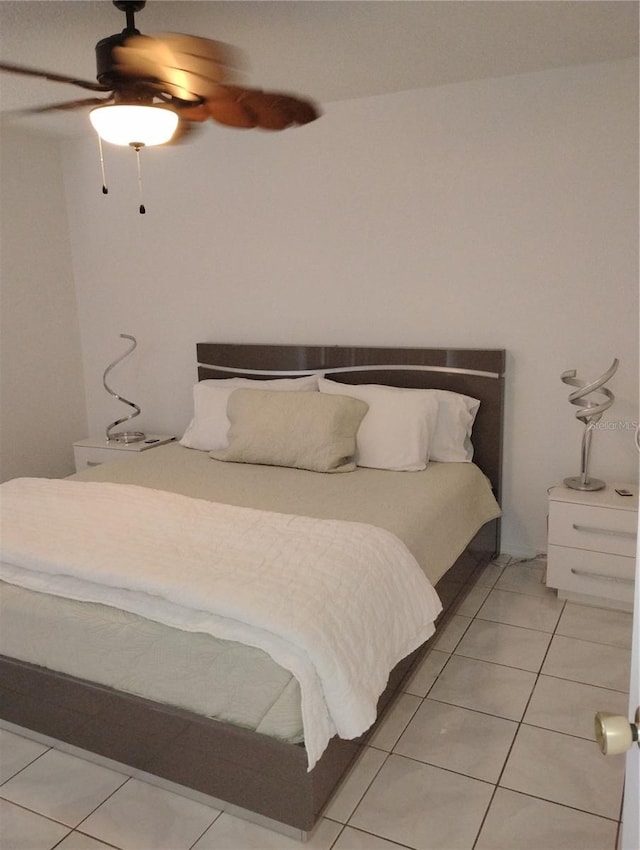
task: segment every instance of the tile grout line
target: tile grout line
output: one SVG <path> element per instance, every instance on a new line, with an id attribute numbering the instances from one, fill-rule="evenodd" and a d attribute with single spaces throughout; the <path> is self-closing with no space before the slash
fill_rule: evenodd
<path id="1" fill-rule="evenodd" d="M 35 763 L 45 755 L 54 749 L 53 747 L 48 747 L 45 751 L 34 757 L 31 761 L 24 765 L 20 768 L 13 774 L 3 781 L 0 785 L 0 798 L 5 799 L 2 795 L 2 788 L 10 781 L 16 777 L 22 772 Z M 10 803 L 12 801 L 6 800 Z"/>
<path id="2" fill-rule="evenodd" d="M 219 810 L 218 814 L 214 817 L 213 821 L 212 821 L 186 850 L 192 850 L 195 846 L 203 837 L 214 825 L 220 818 L 224 813 L 225 810 Z"/>
<path id="3" fill-rule="evenodd" d="M 5 797 L 0 797 L 5 802 L 10 805 L 35 815 L 57 825 L 64 827 L 70 831 L 74 831 L 74 827 L 67 824 L 39 811 L 37 811 L 23 804 L 10 800 Z"/>
<path id="4" fill-rule="evenodd" d="M 83 823 L 119 791 L 131 780 L 132 776 L 125 776 L 124 781 L 104 798 L 101 802 L 75 825 L 72 829 L 80 831 L 79 829 Z M 99 840 L 96 836 L 91 835 L 91 833 L 82 833 Z"/>

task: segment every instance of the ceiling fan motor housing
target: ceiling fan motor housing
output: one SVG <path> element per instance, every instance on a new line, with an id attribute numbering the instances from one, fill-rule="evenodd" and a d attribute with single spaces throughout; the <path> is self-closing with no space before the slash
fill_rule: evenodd
<path id="1" fill-rule="evenodd" d="M 138 34 L 138 30 L 124 30 L 120 33 L 115 34 L 102 39 L 95 45 L 97 75 L 97 79 L 100 84 L 110 88 L 114 88 L 118 81 L 122 79 L 114 67 L 113 56 L 113 52 L 114 48 L 122 46 L 127 38 L 134 34 Z"/>
<path id="2" fill-rule="evenodd" d="M 126 12 L 126 27 L 119 33 L 103 38 L 95 46 L 96 57 L 97 79 L 100 84 L 113 88 L 115 84 L 123 78 L 114 70 L 113 53 L 114 48 L 124 45 L 127 38 L 140 34 L 139 30 L 135 27 L 134 14 L 146 6 L 146 0 L 113 0 L 113 4 L 118 10 Z"/>
<path id="3" fill-rule="evenodd" d="M 120 10 L 126 12 L 130 10 L 136 12 L 140 11 L 146 4 L 146 0 L 113 0 L 113 5 Z"/>

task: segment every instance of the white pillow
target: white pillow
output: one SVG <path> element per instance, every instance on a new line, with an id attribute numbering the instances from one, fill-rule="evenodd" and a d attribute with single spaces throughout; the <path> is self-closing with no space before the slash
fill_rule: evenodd
<path id="1" fill-rule="evenodd" d="M 206 451 L 225 449 L 228 445 L 227 434 L 230 424 L 227 414 L 227 405 L 230 394 L 237 388 L 247 388 L 284 391 L 318 391 L 318 379 L 316 375 L 295 378 L 266 380 L 247 379 L 238 377 L 225 379 L 208 379 L 195 384 L 193 389 L 194 407 L 193 418 L 179 442 L 185 447 Z"/>
<path id="2" fill-rule="evenodd" d="M 319 378 L 319 392 L 350 396 L 363 400 L 370 406 L 356 435 L 356 464 L 360 466 L 400 471 L 417 471 L 425 469 L 430 453 L 430 444 L 435 432 L 438 412 L 438 401 L 432 393 L 428 394 L 422 391 L 377 385 L 347 385 Z"/>
<path id="3" fill-rule="evenodd" d="M 424 390 L 434 394 L 438 401 L 439 407 L 437 424 L 431 447 L 430 459 L 434 461 L 447 462 L 470 462 L 473 457 L 473 447 L 471 441 L 472 428 L 480 404 L 479 400 L 465 395 L 443 390 Z"/>

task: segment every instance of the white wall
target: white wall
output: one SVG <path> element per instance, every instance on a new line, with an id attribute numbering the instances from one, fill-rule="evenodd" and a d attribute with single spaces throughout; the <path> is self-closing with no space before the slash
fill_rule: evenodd
<path id="1" fill-rule="evenodd" d="M 147 216 L 139 216 L 134 152 L 110 148 L 106 153 L 110 195 L 101 196 L 97 148 L 92 136 L 66 149 L 65 172 L 84 359 L 90 430 L 97 434 L 122 410 L 101 388 L 101 372 L 124 348 L 119 333 L 137 335 L 139 350 L 111 376 L 114 387 L 143 406 L 140 426 L 180 433 L 189 419 L 196 341 L 347 343 L 376 345 L 502 347 L 508 351 L 503 550 L 519 555 L 546 549 L 546 487 L 579 469 L 580 430 L 559 373 L 573 367 L 585 378 L 597 377 L 617 355 L 622 364 L 611 384 L 617 403 L 606 415 L 611 427 L 594 435 L 592 473 L 601 477 L 637 478 L 631 424 L 638 416 L 637 66 L 633 61 L 621 61 L 328 104 L 321 121 L 276 135 L 208 126 L 195 141 L 168 149 L 142 151 Z"/>
<path id="2" fill-rule="evenodd" d="M 21 476 L 61 476 L 74 472 L 72 442 L 85 434 L 87 427 L 77 307 L 75 297 L 59 143 L 13 129 L 2 127 L 0 148 L 0 356 L 1 360 L 0 403 L 0 480 Z"/>

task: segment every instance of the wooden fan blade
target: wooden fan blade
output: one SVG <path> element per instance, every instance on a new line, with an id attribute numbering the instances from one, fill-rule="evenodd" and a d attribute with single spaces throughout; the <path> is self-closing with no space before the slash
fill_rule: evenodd
<path id="1" fill-rule="evenodd" d="M 60 110 L 70 110 L 83 107 L 105 105 L 111 102 L 114 98 L 111 97 L 107 98 L 90 98 L 47 105 L 46 106 L 34 107 L 20 111 L 25 114 L 37 114 Z"/>
<path id="2" fill-rule="evenodd" d="M 67 83 L 87 89 L 102 92 L 111 90 L 108 86 L 104 86 L 96 82 L 86 81 L 38 69 L 1 62 L 0 63 L 0 70 L 3 71 L 41 78 L 57 82 Z"/>
<path id="3" fill-rule="evenodd" d="M 311 102 L 281 93 L 267 92 L 255 89 L 233 86 L 223 86 L 228 99 L 222 100 L 208 100 L 206 105 L 215 120 L 219 120 L 214 111 L 214 107 L 221 103 L 233 102 L 235 107 L 242 107 L 244 111 L 250 113 L 255 119 L 253 126 L 271 130 L 281 130 L 293 125 L 309 123 L 319 117 L 319 113 L 317 109 Z"/>
<path id="4" fill-rule="evenodd" d="M 257 90 L 247 90 L 242 100 L 255 112 L 258 120 L 257 125 L 263 129 L 278 130 L 284 129 L 296 122 L 294 113 L 288 102 L 288 98 L 281 96 Z"/>
<path id="5" fill-rule="evenodd" d="M 173 107 L 178 113 L 181 119 L 186 122 L 194 122 L 201 123 L 209 120 L 211 116 L 205 102 L 197 105 L 179 106 L 174 100 Z"/>
<path id="6" fill-rule="evenodd" d="M 203 103 L 194 106 L 186 105 L 179 105 L 174 101 L 172 105 L 178 111 L 181 121 L 188 122 L 202 123 L 210 119 L 214 120 L 225 125 L 240 128 L 251 128 L 256 126 L 257 120 L 255 116 L 244 104 L 237 102 L 235 97 L 226 87 L 220 89 L 220 96 L 208 100 Z"/>
<path id="7" fill-rule="evenodd" d="M 231 48 L 219 42 L 180 34 L 162 34 L 157 36 L 136 35 L 128 38 L 123 46 L 114 48 L 113 55 L 118 73 L 126 77 L 152 79 L 165 91 L 182 100 L 191 101 L 216 96 L 220 83 L 229 78 L 233 61 Z"/>
<path id="8" fill-rule="evenodd" d="M 239 68 L 242 63 L 240 51 L 232 45 L 215 40 L 179 33 L 162 33 L 149 36 L 155 41 L 163 45 L 164 49 L 175 56 L 189 57 L 193 60 L 199 60 L 211 62 L 222 68 Z M 197 71 L 197 65 L 192 65 L 190 70 Z M 127 44 L 131 41 L 127 39 Z"/>
<path id="9" fill-rule="evenodd" d="M 293 111 L 296 125 L 304 125 L 318 119 L 321 114 L 320 110 L 313 102 L 299 98 L 289 97 L 290 106 Z"/>
<path id="10" fill-rule="evenodd" d="M 207 100 L 205 105 L 211 118 L 218 123 L 228 126 L 243 129 L 250 129 L 256 127 L 258 123 L 257 117 L 250 107 L 242 101 L 226 97 Z"/>

